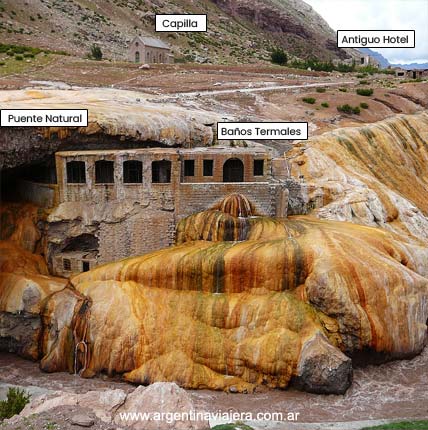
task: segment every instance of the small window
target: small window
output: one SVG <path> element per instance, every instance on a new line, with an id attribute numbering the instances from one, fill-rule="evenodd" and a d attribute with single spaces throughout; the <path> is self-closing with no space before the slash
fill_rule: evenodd
<path id="1" fill-rule="evenodd" d="M 138 48 L 139 44 L 137 40 L 135 43 L 135 47 L 136 45 Z"/>
<path id="2" fill-rule="evenodd" d="M 90 265 L 89 261 L 82 261 L 82 271 L 85 272 L 89 271 L 90 269 Z"/>
<path id="3" fill-rule="evenodd" d="M 160 161 L 153 161 L 152 164 L 152 182 L 155 183 L 170 183 L 171 181 L 171 162 L 166 160 L 162 160 Z"/>
<path id="4" fill-rule="evenodd" d="M 110 183 L 114 183 L 114 162 L 105 160 L 99 160 L 95 162 L 95 183 L 101 184 Z"/>
<path id="5" fill-rule="evenodd" d="M 63 270 L 66 271 L 71 271 L 71 260 L 67 258 L 64 258 L 63 261 Z"/>
<path id="6" fill-rule="evenodd" d="M 70 183 L 86 183 L 85 162 L 83 161 L 69 161 L 71 162 L 67 162 L 67 182 Z"/>
<path id="7" fill-rule="evenodd" d="M 213 160 L 203 160 L 203 176 L 213 176 Z"/>
<path id="8" fill-rule="evenodd" d="M 123 163 L 123 179 L 124 183 L 142 183 L 142 162 L 137 160 L 128 160 Z"/>
<path id="9" fill-rule="evenodd" d="M 264 160 L 254 160 L 254 164 L 253 175 L 256 176 L 263 176 L 264 174 Z"/>
<path id="10" fill-rule="evenodd" d="M 194 176 L 195 172 L 195 161 L 193 160 L 184 160 L 184 176 Z"/>

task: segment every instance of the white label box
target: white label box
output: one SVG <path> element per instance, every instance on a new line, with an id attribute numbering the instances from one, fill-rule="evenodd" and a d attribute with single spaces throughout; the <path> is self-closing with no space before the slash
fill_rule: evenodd
<path id="1" fill-rule="evenodd" d="M 0 114 L 0 126 L 17 127 L 35 127 L 39 126 L 68 127 L 77 127 L 88 126 L 88 109 L 1 109 Z"/>
<path id="2" fill-rule="evenodd" d="M 231 140 L 235 139 L 252 140 L 308 140 L 308 122 L 217 122 L 217 140 Z"/>
<path id="3" fill-rule="evenodd" d="M 166 14 L 164 15 L 155 15 L 155 32 L 207 32 L 207 15 L 203 14 Z"/>
<path id="4" fill-rule="evenodd" d="M 337 46 L 340 48 L 415 48 L 415 30 L 337 30 Z"/>

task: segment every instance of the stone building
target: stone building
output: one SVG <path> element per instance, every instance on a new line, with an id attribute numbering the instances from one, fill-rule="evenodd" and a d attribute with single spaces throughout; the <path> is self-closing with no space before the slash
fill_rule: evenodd
<path id="1" fill-rule="evenodd" d="M 184 217 L 209 208 L 231 193 L 242 193 L 253 203 L 258 213 L 273 216 L 287 216 L 288 190 L 285 181 L 281 177 L 275 178 L 273 163 L 270 153 L 264 148 L 237 148 L 217 147 L 181 149 L 175 148 L 148 148 L 113 150 L 88 150 L 57 152 L 55 158 L 57 184 L 24 183 L 23 187 L 29 200 L 32 195 L 52 208 L 46 224 L 47 253 L 46 257 L 53 274 L 67 277 L 83 271 L 89 270 L 97 265 L 167 247 L 174 243 L 176 223 Z"/>
<path id="2" fill-rule="evenodd" d="M 136 36 L 131 42 L 128 49 L 128 60 L 137 63 L 174 63 L 173 55 L 171 53 L 170 47 L 160 40 L 152 37 L 142 36 Z"/>

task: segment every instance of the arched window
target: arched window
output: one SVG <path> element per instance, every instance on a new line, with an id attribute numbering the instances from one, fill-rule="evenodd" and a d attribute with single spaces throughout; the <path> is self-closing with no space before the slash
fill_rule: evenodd
<path id="1" fill-rule="evenodd" d="M 139 51 L 136 51 L 135 54 L 135 62 L 138 63 L 140 62 L 140 55 Z"/>
<path id="2" fill-rule="evenodd" d="M 159 54 L 159 63 L 162 63 L 162 54 Z"/>
<path id="3" fill-rule="evenodd" d="M 85 162 L 83 161 L 69 161 L 71 162 L 67 162 L 66 168 L 67 172 L 67 182 L 70 183 L 86 183 L 86 175 Z"/>
<path id="4" fill-rule="evenodd" d="M 153 161 L 152 164 L 152 182 L 155 183 L 170 183 L 171 181 L 171 162 L 166 160 L 162 160 L 160 161 Z"/>
<path id="5" fill-rule="evenodd" d="M 236 158 L 231 158 L 226 161 L 223 166 L 223 182 L 243 182 L 244 178 L 244 167 L 243 163 L 240 159 Z"/>
<path id="6" fill-rule="evenodd" d="M 135 47 L 136 45 L 138 48 L 139 44 L 137 40 L 135 43 Z"/>
<path id="7" fill-rule="evenodd" d="M 114 162 L 112 161 L 103 160 L 99 160 L 95 162 L 95 183 L 114 183 Z"/>
<path id="8" fill-rule="evenodd" d="M 128 160 L 123 163 L 123 182 L 126 183 L 142 183 L 142 162 L 137 160 Z"/>

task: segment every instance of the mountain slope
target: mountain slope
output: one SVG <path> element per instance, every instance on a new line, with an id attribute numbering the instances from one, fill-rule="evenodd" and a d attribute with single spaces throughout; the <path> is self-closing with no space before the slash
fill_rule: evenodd
<path id="1" fill-rule="evenodd" d="M 125 59 L 127 44 L 137 34 L 155 35 L 172 46 L 176 57 L 183 57 L 189 61 L 237 63 L 257 62 L 268 57 L 272 47 L 281 46 L 290 54 L 301 58 L 316 56 L 324 60 L 348 57 L 344 50 L 336 49 L 334 32 L 322 18 L 308 5 L 300 0 L 200 0 L 196 2 L 192 0 L 33 0 L 0 0 L 0 37 L 2 42 L 28 45 L 51 49 L 64 50 L 74 55 L 86 55 L 94 42 L 100 45 L 106 58 Z M 202 13 L 208 15 L 208 33 L 154 33 L 154 18 L 156 13 Z"/>

